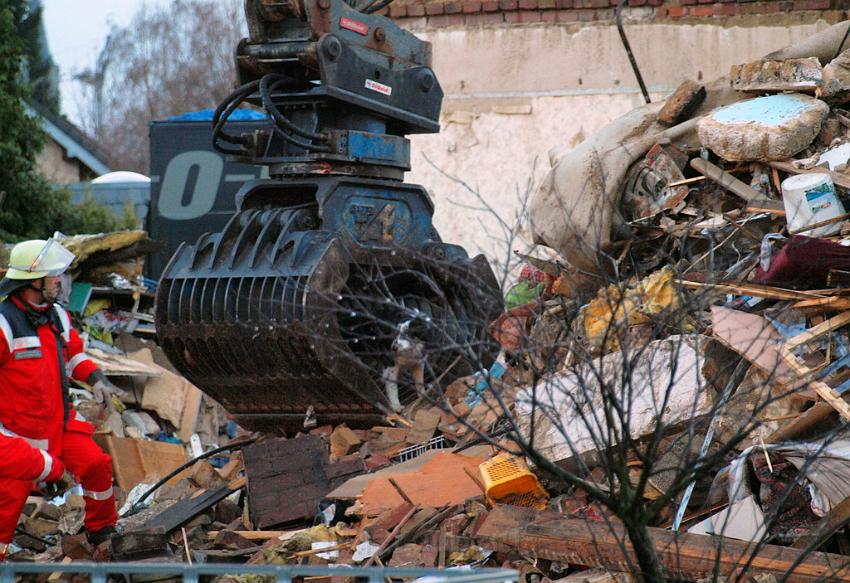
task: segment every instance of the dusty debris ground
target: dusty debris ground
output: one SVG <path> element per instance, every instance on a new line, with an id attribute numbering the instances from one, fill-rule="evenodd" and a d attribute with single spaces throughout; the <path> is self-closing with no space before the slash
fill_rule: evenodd
<path id="1" fill-rule="evenodd" d="M 80 534 L 83 503 L 74 491 L 61 500 L 31 499 L 16 538 L 13 560 L 58 561 L 96 558 L 265 564 L 343 564 L 409 566 L 511 566 L 527 581 L 792 580 L 846 580 L 850 561 L 850 440 L 844 431 L 850 408 L 843 395 L 850 384 L 850 252 L 845 199 L 850 183 L 850 114 L 841 108 L 850 96 L 850 77 L 844 78 L 843 23 L 806 42 L 734 71 L 734 89 L 726 77 L 695 91 L 692 83 L 671 98 L 661 123 L 658 104 L 640 108 L 557 160 L 547 180 L 530 202 L 530 233 L 550 251 L 529 257 L 506 295 L 506 311 L 489 327 L 503 354 L 488 370 L 443 385 L 436 370 L 416 400 L 375 428 L 306 424 L 298 435 L 249 434 L 228 420 L 227 413 L 169 367 L 152 338 L 150 292 L 139 286 L 139 259 L 147 249 L 143 233 L 92 249 L 97 269 L 87 267 L 85 246 L 104 240 L 79 240 L 73 308 L 103 369 L 129 391 L 125 400 L 98 403 L 83 386 L 74 393 L 81 412 L 99 424 L 99 442 L 111 454 L 121 495 L 123 531 L 102 549 L 91 549 Z M 794 59 L 808 59 L 802 83 Z M 829 95 L 823 93 L 824 64 L 830 80 Z M 121 250 L 119 266 L 104 260 Z"/>

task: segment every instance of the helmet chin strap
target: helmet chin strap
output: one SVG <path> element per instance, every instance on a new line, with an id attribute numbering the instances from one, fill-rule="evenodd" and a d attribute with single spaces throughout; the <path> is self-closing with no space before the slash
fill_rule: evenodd
<path id="1" fill-rule="evenodd" d="M 38 279 L 32 280 L 33 281 L 26 286 L 38 292 L 41 294 L 41 305 L 53 303 L 47 298 L 44 292 L 46 284 L 44 277 Z M 41 283 L 41 288 L 37 287 L 33 284 L 38 281 L 42 282 Z"/>

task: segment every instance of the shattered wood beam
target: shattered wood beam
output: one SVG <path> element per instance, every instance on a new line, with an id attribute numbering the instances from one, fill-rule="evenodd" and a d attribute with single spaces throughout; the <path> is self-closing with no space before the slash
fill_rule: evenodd
<path id="1" fill-rule="evenodd" d="M 799 436 L 817 426 L 837 411 L 827 402 L 818 402 L 804 412 L 797 418 L 781 427 L 764 440 L 766 444 L 778 443 L 795 440 Z"/>
<path id="2" fill-rule="evenodd" d="M 697 157 L 690 160 L 690 166 L 702 174 L 706 177 L 742 199 L 749 203 L 760 202 L 766 199 L 765 195 L 759 192 L 719 167 L 701 158 Z"/>
<path id="3" fill-rule="evenodd" d="M 649 527 L 648 531 L 662 565 L 670 578 L 685 580 L 714 579 L 716 567 L 720 576 L 728 577 L 736 573 L 752 558 L 747 574 L 748 579 L 760 573 L 772 574 L 786 583 L 812 583 L 816 581 L 842 581 L 850 578 L 850 558 L 840 555 L 817 552 L 807 554 L 800 550 L 774 545 L 763 545 L 753 557 L 755 547 L 752 543 L 720 537 L 675 532 Z M 522 551 L 527 556 L 558 561 L 584 567 L 602 567 L 613 571 L 626 572 L 636 568 L 638 564 L 622 524 L 613 522 L 609 523 L 567 518 L 556 512 L 509 506 L 497 506 L 490 513 L 476 536 L 479 541 L 497 543 Z"/>
<path id="4" fill-rule="evenodd" d="M 850 213 L 845 213 L 840 215 L 811 224 L 805 226 L 789 232 L 788 235 L 794 235 L 804 233 L 840 222 L 844 222 L 850 219 Z"/>
<path id="5" fill-rule="evenodd" d="M 799 362 L 793 352 L 796 349 L 822 337 L 850 323 L 850 310 L 825 321 L 800 334 L 795 336 L 783 344 L 780 348 L 780 355 L 784 363 L 790 368 L 802 379 L 807 379 L 814 373 L 809 367 Z M 822 381 L 816 380 L 811 380 L 803 383 L 803 387 L 807 386 L 812 389 L 825 401 L 840 414 L 843 419 L 850 421 L 850 405 L 832 388 Z"/>
<path id="6" fill-rule="evenodd" d="M 809 388 L 813 390 L 834 409 L 839 413 L 844 420 L 850 421 L 850 405 L 832 388 L 822 381 L 813 380 L 803 383 L 800 389 Z M 780 348 L 780 354 L 784 362 L 802 379 L 809 377 L 814 373 L 809 367 L 799 363 L 797 359 L 786 344 Z"/>
<path id="7" fill-rule="evenodd" d="M 808 169 L 804 169 L 796 168 L 790 160 L 786 161 L 772 161 L 767 163 L 772 167 L 784 172 L 791 174 L 800 174 L 817 173 L 828 174 L 832 179 L 835 185 L 845 188 L 850 188 L 850 177 L 844 174 L 832 171 L 822 167 L 815 167 Z"/>
<path id="8" fill-rule="evenodd" d="M 714 291 L 722 293 L 730 293 L 738 295 L 749 295 L 768 299 L 785 300 L 808 300 L 823 297 L 822 295 L 812 293 L 758 284 L 733 282 L 707 283 L 684 280 L 679 279 L 674 282 L 689 289 L 700 290 Z"/>
<path id="9" fill-rule="evenodd" d="M 298 533 L 303 532 L 308 529 L 300 529 L 292 531 L 248 531 L 244 530 L 228 531 L 221 531 L 215 530 L 207 532 L 207 538 L 210 540 L 214 540 L 220 532 L 231 532 L 248 540 L 253 540 L 264 541 L 278 538 L 282 536 L 289 535 L 291 536 Z"/>
<path id="10" fill-rule="evenodd" d="M 750 213 L 761 212 L 784 216 L 786 214 L 783 202 L 779 200 L 767 199 L 762 199 L 749 202 L 746 207 L 746 212 Z"/>
<path id="11" fill-rule="evenodd" d="M 831 297 L 818 298 L 799 301 L 791 306 L 792 308 L 796 309 L 819 308 L 823 310 L 832 310 L 836 311 L 843 310 L 850 310 L 850 298 L 838 296 L 829 296 Z"/>
<path id="12" fill-rule="evenodd" d="M 795 336 L 787 341 L 784 346 L 791 351 L 810 342 L 830 333 L 850 323 L 850 311 L 842 313 L 827 320 L 818 325 L 813 327 L 802 333 Z"/>

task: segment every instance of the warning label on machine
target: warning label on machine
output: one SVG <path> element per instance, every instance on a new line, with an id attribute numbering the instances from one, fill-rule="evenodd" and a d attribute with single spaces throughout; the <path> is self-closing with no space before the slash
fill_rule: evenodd
<path id="1" fill-rule="evenodd" d="M 365 86 L 366 88 L 380 93 L 389 96 L 392 94 L 392 87 L 389 86 L 370 79 L 366 79 Z"/>
<path id="2" fill-rule="evenodd" d="M 365 36 L 368 34 L 369 29 L 368 25 L 345 17 L 341 17 L 339 21 L 339 26 L 346 29 L 350 30 Z"/>

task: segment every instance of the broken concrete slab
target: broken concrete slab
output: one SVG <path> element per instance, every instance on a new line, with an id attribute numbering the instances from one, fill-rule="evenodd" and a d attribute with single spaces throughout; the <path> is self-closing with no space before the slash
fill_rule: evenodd
<path id="1" fill-rule="evenodd" d="M 59 525 L 58 521 L 41 518 L 26 518 L 23 524 L 24 530 L 28 533 L 42 538 L 49 535 L 53 535 L 59 533 Z"/>
<path id="2" fill-rule="evenodd" d="M 330 436 L 330 453 L 331 459 L 339 459 L 353 452 L 362 442 L 358 435 L 345 425 L 340 425 L 334 429 Z"/>
<path id="3" fill-rule="evenodd" d="M 658 121 L 668 125 L 674 125 L 683 121 L 692 115 L 706 97 L 706 91 L 704 85 L 692 80 L 688 80 L 680 84 L 667 99 L 658 114 Z"/>
<path id="4" fill-rule="evenodd" d="M 604 395 L 613 391 L 630 412 L 628 427 L 610 428 L 617 433 L 628 431 L 632 438 L 638 438 L 653 431 L 659 423 L 671 427 L 709 412 L 713 401 L 713 390 L 702 372 L 704 350 L 710 338 L 700 335 L 680 335 L 653 342 L 635 352 L 616 352 L 545 379 L 536 386 L 520 390 L 515 402 L 517 420 L 526 437 L 534 441 L 536 450 L 551 461 L 563 462 L 613 445 L 605 418 L 598 413 L 605 410 Z M 622 372 L 625 365 L 631 370 L 631 381 L 626 387 L 622 383 Z"/>
<path id="5" fill-rule="evenodd" d="M 430 545 L 422 545 L 410 543 L 399 546 L 394 552 L 388 566 L 393 567 L 420 567 L 425 566 L 430 567 L 434 566 L 434 560 L 436 556 Z"/>
<path id="6" fill-rule="evenodd" d="M 823 69 L 818 58 L 811 57 L 802 59 L 772 60 L 760 60 L 744 64 L 732 65 L 729 76 L 732 89 L 740 91 L 784 91 L 813 92 L 823 83 Z"/>
<path id="7" fill-rule="evenodd" d="M 407 435 L 406 440 L 408 444 L 415 445 L 426 443 L 433 437 L 436 430 L 442 419 L 441 410 L 437 407 L 433 407 L 429 409 L 421 409 L 417 411 L 413 421 L 413 425 Z"/>
<path id="8" fill-rule="evenodd" d="M 824 99 L 832 103 L 845 103 L 850 100 L 850 49 L 843 52 L 834 59 L 824 66 L 822 84 L 815 95 L 819 98 Z"/>
<path id="9" fill-rule="evenodd" d="M 139 560 L 150 557 L 169 554 L 168 538 L 164 528 L 158 528 L 122 533 L 114 536 L 111 541 L 112 551 L 116 560 Z"/>
<path id="10" fill-rule="evenodd" d="M 699 138 L 702 144 L 724 159 L 731 161 L 768 161 L 788 159 L 810 145 L 820 131 L 821 126 L 829 112 L 829 106 L 824 102 L 809 96 L 797 93 L 771 95 L 743 101 L 720 108 L 700 120 L 697 126 Z"/>
<path id="11" fill-rule="evenodd" d="M 205 489 L 215 489 L 224 486 L 227 482 L 209 463 L 201 461 L 194 464 L 190 470 L 189 481 L 198 488 Z"/>

